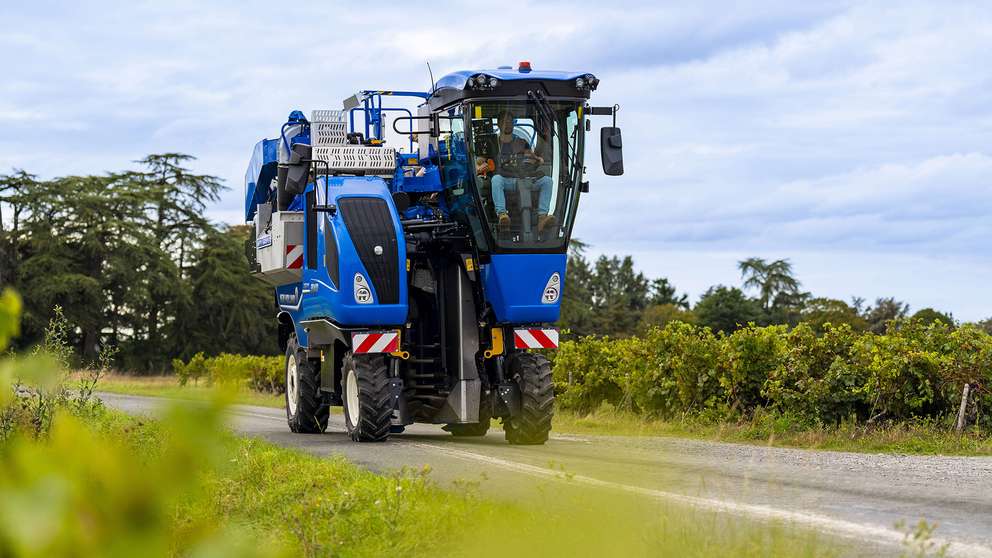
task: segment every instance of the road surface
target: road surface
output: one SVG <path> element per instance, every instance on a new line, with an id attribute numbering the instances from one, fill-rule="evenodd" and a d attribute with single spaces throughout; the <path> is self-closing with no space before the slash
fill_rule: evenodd
<path id="1" fill-rule="evenodd" d="M 922 518 L 938 526 L 933 541 L 948 546 L 948 556 L 992 557 L 992 458 L 860 454 L 777 448 L 655 437 L 588 436 L 554 435 L 545 446 L 510 446 L 504 442 L 502 432 L 496 431 L 481 439 L 458 439 L 432 425 L 413 425 L 383 444 L 357 444 L 347 437 L 341 414 L 333 414 L 325 435 L 302 435 L 289 432 L 283 410 L 251 406 L 235 406 L 232 411 L 232 427 L 239 432 L 319 455 L 341 455 L 373 471 L 386 472 L 408 466 L 430 465 L 432 477 L 443 484 L 482 478 L 480 489 L 498 497 L 514 499 L 533 491 L 534 483 L 565 484 L 571 487 L 606 491 L 760 521 L 778 521 L 805 527 L 842 539 L 845 552 L 866 556 L 902 554 L 904 531 L 896 528 L 897 523 L 914 524 Z M 113 394 L 99 394 L 108 406 L 131 413 L 154 413 L 165 399 Z"/>

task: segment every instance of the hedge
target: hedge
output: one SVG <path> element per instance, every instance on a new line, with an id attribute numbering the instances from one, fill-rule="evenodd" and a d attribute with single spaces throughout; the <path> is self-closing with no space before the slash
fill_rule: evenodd
<path id="1" fill-rule="evenodd" d="M 957 412 L 964 383 L 977 384 L 977 396 L 971 412 L 975 420 L 992 425 L 988 412 L 992 409 L 992 337 L 974 325 L 953 328 L 942 323 L 893 322 L 884 335 L 857 332 L 846 326 L 827 326 L 820 336 L 804 323 L 790 330 L 784 326 L 757 327 L 752 324 L 728 335 L 680 322 L 669 323 L 664 329 L 654 328 L 641 337 L 617 339 L 589 337 L 562 343 L 554 361 L 554 376 L 560 405 L 585 413 L 605 403 L 639 414 L 667 418 L 701 414 L 723 419 L 751 416 L 758 409 L 773 410 L 812 424 L 836 424 L 844 420 L 871 421 L 897 421 L 922 417 L 945 417 Z"/>
<path id="2" fill-rule="evenodd" d="M 179 379 L 180 385 L 185 385 L 191 381 L 197 383 L 201 380 L 208 384 L 219 383 L 242 383 L 255 390 L 273 393 L 284 393 L 285 386 L 284 358 L 279 356 L 248 356 L 223 353 L 214 357 L 205 357 L 203 353 L 197 353 L 186 364 L 178 359 L 172 360 L 173 368 Z"/>
<path id="3" fill-rule="evenodd" d="M 662 329 L 652 328 L 644 336 L 617 339 L 590 337 L 563 342 L 554 357 L 554 381 L 561 407 L 589 413 L 605 403 L 641 415 L 671 419 L 691 415 L 727 420 L 752 416 L 759 409 L 778 412 L 809 424 L 831 425 L 846 421 L 900 421 L 916 418 L 941 418 L 956 414 L 965 382 L 978 386 L 970 412 L 974 421 L 992 427 L 992 336 L 972 324 L 954 328 L 940 322 L 929 324 L 911 320 L 892 324 L 884 335 L 856 332 L 846 325 L 825 327 L 820 335 L 804 323 L 794 328 L 750 325 L 728 335 L 680 322 L 672 322 Z M 281 394 L 285 390 L 284 357 L 223 354 L 207 358 L 200 352 L 188 362 L 174 361 L 173 366 L 181 382 L 240 382 L 256 390 Z"/>

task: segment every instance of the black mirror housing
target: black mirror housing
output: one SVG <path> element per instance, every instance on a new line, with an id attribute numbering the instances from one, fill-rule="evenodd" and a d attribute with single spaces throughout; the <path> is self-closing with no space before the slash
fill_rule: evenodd
<path id="1" fill-rule="evenodd" d="M 303 144 L 299 143 L 293 145 L 288 164 L 286 187 L 287 192 L 295 194 L 299 194 L 304 192 L 309 179 L 312 155 L 312 146 L 308 144 Z"/>
<path id="2" fill-rule="evenodd" d="M 623 174 L 622 138 L 620 128 L 616 127 L 603 127 L 601 130 L 601 156 L 604 174 L 611 176 L 618 176 Z"/>

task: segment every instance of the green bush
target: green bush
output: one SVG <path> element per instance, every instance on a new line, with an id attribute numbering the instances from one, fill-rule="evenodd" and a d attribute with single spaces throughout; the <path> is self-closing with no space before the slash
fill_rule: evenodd
<path id="1" fill-rule="evenodd" d="M 180 385 L 185 386 L 191 379 L 195 385 L 200 379 L 207 377 L 206 360 L 202 352 L 197 352 L 187 363 L 183 363 L 181 359 L 173 359 L 172 363 L 173 369 L 177 376 Z"/>
<path id="2" fill-rule="evenodd" d="M 5 350 L 11 339 L 19 333 L 20 321 L 21 300 L 15 292 L 9 289 L 5 289 L 0 294 L 0 351 Z"/>
<path id="3" fill-rule="evenodd" d="M 638 345 L 639 354 L 634 356 L 633 367 L 632 397 L 640 411 L 668 417 L 682 413 L 700 411 L 714 407 L 718 402 L 722 393 L 718 373 L 718 362 L 721 338 L 716 337 L 708 328 L 702 328 L 681 322 L 674 322 L 662 329 L 652 329 Z"/>
<path id="4" fill-rule="evenodd" d="M 786 350 L 779 364 L 771 371 L 762 388 L 762 393 L 769 406 L 783 413 L 802 418 L 814 423 L 838 423 L 852 414 L 859 415 L 864 413 L 858 408 L 861 397 L 860 390 L 865 381 L 861 369 L 852 363 L 852 350 L 859 336 L 847 323 L 838 327 L 825 324 L 823 335 L 817 336 L 811 327 L 805 324 L 801 324 L 791 331 L 782 334 Z"/>
<path id="5" fill-rule="evenodd" d="M 765 410 L 810 425 L 836 425 L 845 422 L 899 421 L 946 418 L 956 413 L 965 382 L 977 386 L 977 422 L 992 425 L 988 412 L 992 407 L 992 337 L 977 326 L 966 325 L 956 329 L 939 321 L 906 320 L 892 323 L 884 335 L 856 331 L 849 325 L 820 324 L 816 330 L 803 323 L 790 330 L 784 326 L 758 327 L 751 324 L 728 335 L 678 321 L 661 328 L 652 328 L 644 336 L 619 339 L 589 337 L 562 343 L 553 364 L 560 405 L 581 412 L 591 412 L 603 404 L 645 415 L 665 418 L 692 415 L 723 420 L 752 416 Z"/>
<path id="6" fill-rule="evenodd" d="M 721 355 L 720 384 L 733 409 L 749 409 L 765 405 L 767 401 L 761 392 L 766 381 L 780 365 L 785 357 L 787 348 L 786 339 L 787 326 L 757 327 L 752 323 L 745 328 L 736 331 L 723 340 L 724 350 Z"/>
<path id="7" fill-rule="evenodd" d="M 7 355 L 0 358 L 0 447 L 19 437 L 43 438 L 49 435 L 56 415 L 64 412 L 87 418 L 100 409 L 100 401 L 92 397 L 95 385 L 104 372 L 113 352 L 101 351 L 101 366 L 88 371 L 78 382 L 70 382 L 68 365 L 72 352 L 67 340 L 68 324 L 60 307 L 55 306 L 53 317 L 46 328 L 44 342 L 26 356 Z M 1 351 L 17 331 L 20 307 L 19 298 L 8 290 L 0 299 L 0 323 L 0 347 Z"/>
<path id="8" fill-rule="evenodd" d="M 185 363 L 178 359 L 173 360 L 173 368 L 179 379 L 180 385 L 186 385 L 191 380 L 195 383 L 202 379 L 209 384 L 241 384 L 258 391 L 274 393 L 281 393 L 285 391 L 284 358 L 276 356 L 249 356 L 224 353 L 214 357 L 205 357 L 202 353 L 198 353 Z"/>

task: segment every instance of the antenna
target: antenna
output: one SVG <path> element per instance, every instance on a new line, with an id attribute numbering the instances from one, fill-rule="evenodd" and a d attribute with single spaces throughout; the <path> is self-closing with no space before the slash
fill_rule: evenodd
<path id="1" fill-rule="evenodd" d="M 431 94 L 433 95 L 436 91 L 436 85 L 432 72 L 429 62 L 430 61 L 425 61 L 427 66 L 431 81 L 432 85 L 432 90 Z"/>

